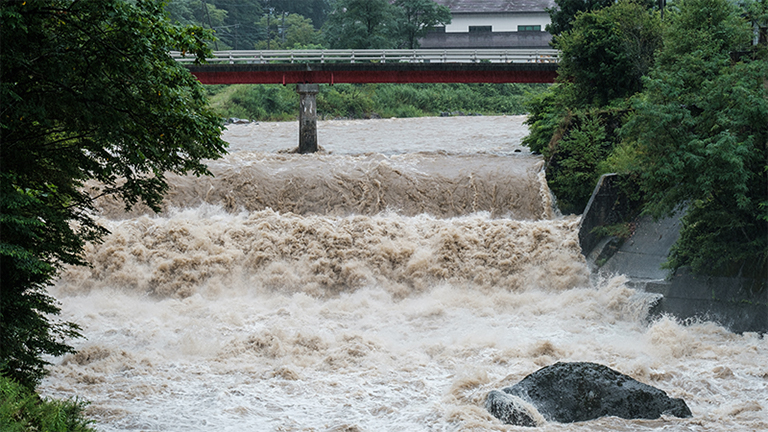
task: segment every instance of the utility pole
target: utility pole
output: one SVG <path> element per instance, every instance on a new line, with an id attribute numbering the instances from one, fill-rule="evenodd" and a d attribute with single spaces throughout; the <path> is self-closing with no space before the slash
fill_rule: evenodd
<path id="1" fill-rule="evenodd" d="M 202 6 L 208 22 L 209 28 L 213 29 L 207 3 L 205 0 L 202 1 Z M 216 40 L 214 38 L 214 42 L 215 50 L 218 51 L 218 45 Z"/>
<path id="2" fill-rule="evenodd" d="M 270 50 L 270 42 L 271 38 L 270 29 L 270 23 L 272 14 L 274 10 L 274 8 L 269 8 L 267 18 L 267 50 Z"/>
<path id="3" fill-rule="evenodd" d="M 282 12 L 282 16 L 281 33 L 281 38 L 284 45 L 285 43 L 285 35 L 286 31 L 285 24 L 285 18 L 287 14 L 286 12 Z"/>

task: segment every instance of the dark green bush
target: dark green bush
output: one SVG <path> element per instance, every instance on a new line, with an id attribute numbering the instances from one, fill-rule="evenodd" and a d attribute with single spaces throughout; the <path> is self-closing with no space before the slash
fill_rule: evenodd
<path id="1" fill-rule="evenodd" d="M 84 410 L 88 403 L 77 400 L 59 400 L 43 398 L 28 388 L 7 377 L 0 377 L 0 429 L 4 432 L 20 432 L 35 431 L 58 432 L 86 432 L 95 430 L 88 426 L 93 423 L 84 416 Z"/>
<path id="2" fill-rule="evenodd" d="M 549 161 L 547 168 L 547 175 L 549 187 L 558 199 L 558 206 L 563 213 L 581 213 L 586 205 L 590 197 L 599 177 L 597 166 L 604 159 L 611 147 L 611 143 L 606 140 L 606 131 L 603 122 L 598 116 L 580 119 L 580 124 L 572 128 L 569 134 L 560 140 Z"/>
<path id="3" fill-rule="evenodd" d="M 374 109 L 374 104 L 371 98 L 372 87 L 368 86 L 360 86 L 349 84 L 338 84 L 333 86 L 323 86 L 317 100 L 318 106 L 318 114 L 324 117 L 337 118 L 337 117 L 356 118 L 369 118 Z"/>

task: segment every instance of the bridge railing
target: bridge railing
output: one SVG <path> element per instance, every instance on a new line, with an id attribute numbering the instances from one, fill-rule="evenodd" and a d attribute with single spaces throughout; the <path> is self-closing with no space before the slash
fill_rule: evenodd
<path id="1" fill-rule="evenodd" d="M 417 63 L 475 63 L 479 62 L 502 63 L 558 63 L 558 50 L 548 49 L 418 49 L 416 50 L 248 50 L 214 51 L 212 56 L 206 59 L 211 64 L 264 64 L 271 63 L 275 64 L 286 63 L 350 63 L 363 62 L 396 63 L 400 62 Z M 172 56 L 181 63 L 194 62 L 194 58 L 185 56 L 178 52 L 171 52 Z"/>

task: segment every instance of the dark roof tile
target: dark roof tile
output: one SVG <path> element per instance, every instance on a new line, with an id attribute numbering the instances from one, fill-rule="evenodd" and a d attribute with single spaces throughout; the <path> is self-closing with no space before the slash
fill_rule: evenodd
<path id="1" fill-rule="evenodd" d="M 438 4 L 446 6 L 450 9 L 452 13 L 478 13 L 519 12 L 537 12 L 542 11 L 546 8 L 555 7 L 554 0 L 435 0 Z"/>

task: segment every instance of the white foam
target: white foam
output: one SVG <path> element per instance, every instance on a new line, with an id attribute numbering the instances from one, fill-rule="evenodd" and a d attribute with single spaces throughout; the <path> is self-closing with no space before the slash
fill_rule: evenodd
<path id="1" fill-rule="evenodd" d="M 195 204 L 170 209 L 160 217 L 122 215 L 121 220 L 101 219 L 114 234 L 86 252 L 95 267 L 69 269 L 51 292 L 62 302 L 63 318 L 79 323 L 88 339 L 75 341 L 79 354 L 58 359 L 40 390 L 48 396 L 77 396 L 93 402 L 89 410 L 103 431 L 144 430 L 182 431 L 395 430 L 516 430 L 499 423 L 482 408 L 485 393 L 512 384 L 541 367 L 560 361 L 591 361 L 604 364 L 685 399 L 695 415 L 692 419 L 628 420 L 609 418 L 573 425 L 543 424 L 541 430 L 705 430 L 710 431 L 763 430 L 768 428 L 766 393 L 768 342 L 754 334 L 735 335 L 707 322 L 680 323 L 669 317 L 645 323 L 649 299 L 626 286 L 624 277 L 590 282 L 575 234 L 577 219 L 556 217 L 508 219 L 488 211 L 465 211 L 453 217 L 403 213 L 393 209 L 361 214 L 298 214 L 270 209 L 241 211 L 225 204 Z M 357 156 L 339 149 L 341 157 L 321 156 L 337 167 L 391 163 L 393 156 Z M 233 154 L 231 172 L 293 156 Z M 540 215 L 549 193 L 534 171 L 532 193 Z M 201 194 L 221 194 L 203 179 L 188 189 Z M 471 123 L 461 119 L 461 133 L 480 137 L 488 131 L 470 129 Z M 394 158 L 403 166 L 431 156 Z M 531 161 L 511 156 L 498 166 Z M 370 122 L 365 129 L 399 122 Z M 409 147 L 397 142 L 388 148 L 399 151 Z M 257 127 L 280 129 L 285 126 L 264 124 Z M 253 139 L 250 128 L 239 139 Z M 254 150 L 241 141 L 234 148 Z M 440 140 L 452 139 L 445 127 Z M 450 165 L 456 156 L 443 156 Z"/>

